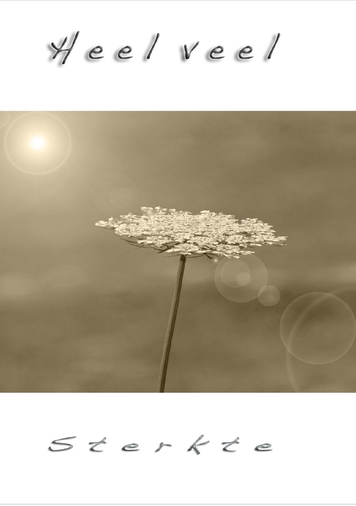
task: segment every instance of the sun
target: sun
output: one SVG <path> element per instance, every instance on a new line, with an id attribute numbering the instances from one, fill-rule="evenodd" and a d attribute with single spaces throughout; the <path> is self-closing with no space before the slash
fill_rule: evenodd
<path id="1" fill-rule="evenodd" d="M 26 173 L 36 175 L 42 175 L 50 173 L 56 170 L 64 164 L 69 156 L 71 149 L 71 135 L 67 126 L 60 118 L 53 114 L 45 112 L 31 112 L 20 115 L 11 122 L 7 128 L 4 141 L 6 154 L 10 162 L 19 170 Z"/>
<path id="2" fill-rule="evenodd" d="M 43 136 L 39 135 L 34 135 L 30 140 L 30 147 L 35 151 L 42 151 L 45 147 L 46 146 L 46 142 Z"/>

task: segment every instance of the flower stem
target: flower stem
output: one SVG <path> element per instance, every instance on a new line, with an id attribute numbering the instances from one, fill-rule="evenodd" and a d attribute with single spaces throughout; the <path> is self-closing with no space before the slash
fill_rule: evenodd
<path id="1" fill-rule="evenodd" d="M 185 266 L 186 260 L 186 256 L 181 254 L 179 261 L 176 282 L 174 290 L 171 308 L 168 323 L 164 344 L 161 362 L 160 372 L 159 379 L 159 392 L 164 392 L 168 366 L 170 352 L 178 309 L 179 302 Z"/>

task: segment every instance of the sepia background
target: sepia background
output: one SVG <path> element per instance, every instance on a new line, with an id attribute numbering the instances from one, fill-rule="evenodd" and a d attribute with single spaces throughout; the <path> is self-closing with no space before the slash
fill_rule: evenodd
<path id="1" fill-rule="evenodd" d="M 95 222 L 131 212 L 139 215 L 141 206 L 161 206 L 196 213 L 204 209 L 234 215 L 238 218 L 258 218 L 274 226 L 277 235 L 289 236 L 284 248 L 266 246 L 256 250 L 256 256 L 234 261 L 194 258 L 187 261 L 166 386 L 169 392 L 231 392 L 356 391 L 355 315 L 356 311 L 356 236 L 354 232 L 356 209 L 356 112 L 96 112 L 14 113 L 4 112 L 0 114 L 1 153 L 0 192 L 1 250 L 0 293 L 0 392 L 156 392 L 160 360 L 178 262 L 178 258 L 132 247 L 111 232 L 95 227 Z"/>

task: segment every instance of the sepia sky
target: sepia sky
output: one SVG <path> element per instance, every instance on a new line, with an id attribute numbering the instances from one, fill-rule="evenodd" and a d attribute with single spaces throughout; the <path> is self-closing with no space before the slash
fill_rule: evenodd
<path id="1" fill-rule="evenodd" d="M 216 289 L 216 263 L 206 258 L 188 259 L 167 381 L 167 391 L 354 391 L 356 378 L 353 316 L 356 309 L 356 237 L 353 232 L 355 217 L 356 112 L 65 112 L 23 114 L 0 113 L 1 158 L 0 183 L 1 256 L 0 279 L 0 391 L 156 391 L 160 359 L 178 260 L 130 246 L 113 234 L 94 226 L 97 221 L 132 212 L 138 215 L 141 206 L 160 206 L 194 212 L 209 210 L 234 215 L 238 218 L 258 218 L 274 226 L 277 235 L 288 235 L 287 245 L 282 248 L 264 246 L 255 253 L 268 272 L 268 285 L 276 288 L 281 298 L 268 305 L 255 298 L 247 302 L 232 301 Z M 334 294 L 330 307 L 324 307 L 325 316 L 302 331 L 299 359 L 287 353 L 280 334 L 281 318 L 294 299 L 315 292 Z M 312 339 L 320 339 L 331 327 L 332 331 L 314 364 L 308 363 L 308 357 L 315 356 Z"/>

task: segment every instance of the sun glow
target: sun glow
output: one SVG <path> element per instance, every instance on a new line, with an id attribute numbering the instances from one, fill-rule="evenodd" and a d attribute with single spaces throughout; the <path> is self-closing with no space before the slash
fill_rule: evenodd
<path id="1" fill-rule="evenodd" d="M 10 162 L 18 169 L 26 173 L 36 175 L 42 175 L 50 173 L 56 170 L 66 162 L 71 150 L 71 136 L 68 127 L 60 118 L 53 114 L 45 112 L 29 112 L 21 115 L 14 119 L 9 125 L 6 132 L 4 141 L 6 154 Z"/>
<path id="2" fill-rule="evenodd" d="M 30 141 L 30 147 L 35 151 L 40 151 L 44 149 L 46 145 L 46 142 L 43 136 L 39 135 L 35 135 L 37 136 L 33 136 Z"/>

